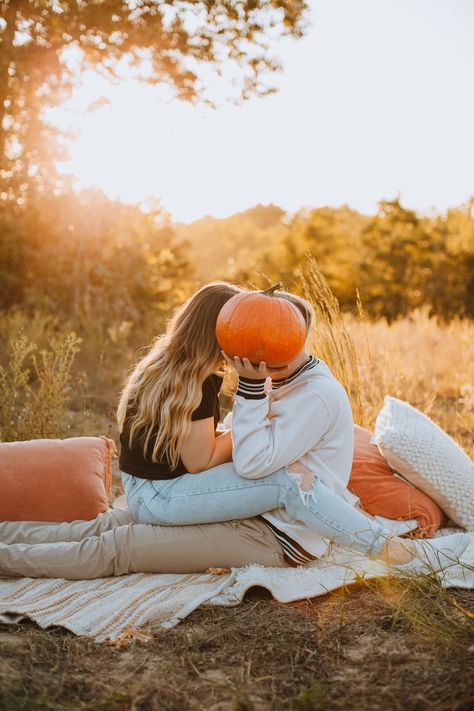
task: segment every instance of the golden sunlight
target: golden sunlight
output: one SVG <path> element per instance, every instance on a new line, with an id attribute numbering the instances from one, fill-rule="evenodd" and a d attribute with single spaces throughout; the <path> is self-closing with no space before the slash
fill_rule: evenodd
<path id="1" fill-rule="evenodd" d="M 163 193 L 165 176 L 172 170 L 173 153 L 170 139 L 176 135 L 176 118 L 172 118 L 169 105 L 164 104 L 165 88 L 152 88 L 131 78 L 125 79 L 119 84 L 113 85 L 100 76 L 91 72 L 84 77 L 82 85 L 76 89 L 67 104 L 49 112 L 48 117 L 57 127 L 74 130 L 75 136 L 69 144 L 70 159 L 59 165 L 60 172 L 75 175 L 77 187 L 96 186 L 112 197 L 116 197 L 128 202 L 140 202 L 150 195 L 159 196 Z M 158 150 L 160 158 L 155 162 L 144 158 Z M 179 116 L 178 106 L 175 111 Z"/>
<path id="2" fill-rule="evenodd" d="M 170 88 L 146 83 L 146 67 L 139 67 L 143 83 L 125 63 L 120 66 L 121 81 L 114 84 L 98 75 L 87 71 L 67 104 L 48 113 L 54 123 L 78 132 L 70 147 L 70 159 L 58 168 L 77 177 L 77 187 L 96 185 L 110 197 L 133 203 L 158 198 L 175 220 L 188 221 L 210 214 L 221 218 L 259 203 L 274 203 L 291 212 L 305 206 L 348 205 L 364 213 L 374 214 L 381 197 L 399 195 L 406 205 L 415 210 L 444 209 L 465 201 L 472 187 L 473 143 L 470 139 L 474 103 L 470 92 L 464 91 L 469 82 L 468 68 L 472 65 L 472 43 L 454 12 L 443 11 L 424 38 L 424 60 L 420 63 L 420 28 L 425 28 L 425 15 L 420 6 L 414 16 L 393 8 L 367 14 L 367 22 L 360 22 L 360 8 L 345 2 L 346 22 L 341 24 L 339 11 L 333 3 L 324 3 L 310 32 L 301 42 L 282 41 L 278 50 L 286 69 L 276 83 L 281 85 L 277 94 L 263 98 L 253 98 L 238 107 L 222 100 L 232 88 L 232 81 L 206 77 L 206 85 L 221 106 L 217 109 L 176 101 Z M 440 50 L 440 38 L 447 36 L 457 51 Z M 394 86 L 403 86 L 403 101 L 394 90 Z M 399 36 L 404 36 L 403 52 L 400 52 Z M 360 34 L 352 32 L 356 24 Z"/>

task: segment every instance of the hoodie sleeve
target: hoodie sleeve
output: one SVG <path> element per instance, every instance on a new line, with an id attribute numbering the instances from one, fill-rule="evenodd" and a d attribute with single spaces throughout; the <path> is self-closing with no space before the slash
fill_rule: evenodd
<path id="1" fill-rule="evenodd" d="M 239 385 L 235 398 L 232 421 L 233 460 L 237 473 L 245 478 L 254 479 L 261 478 L 299 459 L 317 444 L 327 431 L 330 424 L 330 417 L 328 409 L 323 399 L 313 392 L 301 391 L 284 399 L 272 402 L 272 418 L 268 419 L 269 399 L 263 389 L 263 381 L 244 381 L 239 378 Z"/>

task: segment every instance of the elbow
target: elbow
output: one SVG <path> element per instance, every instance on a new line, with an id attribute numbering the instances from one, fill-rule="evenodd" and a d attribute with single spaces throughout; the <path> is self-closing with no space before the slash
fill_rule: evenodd
<path id="1" fill-rule="evenodd" d="M 189 474 L 193 474 L 193 475 L 201 473 L 204 469 L 204 468 L 188 467 L 186 467 L 186 472 Z"/>
<path id="2" fill-rule="evenodd" d="M 194 460 L 189 463 L 182 458 L 183 463 L 187 473 L 192 474 L 198 474 L 206 469 L 206 464 L 202 462 L 197 462 Z"/>
<path id="3" fill-rule="evenodd" d="M 255 462 L 242 462 L 234 459 L 234 467 L 238 475 L 244 478 L 249 479 L 256 479 L 261 478 L 265 476 L 269 473 L 264 467 L 254 463 Z"/>
<path id="4" fill-rule="evenodd" d="M 206 462 L 193 460 L 189 466 L 183 459 L 183 463 L 186 469 L 186 472 L 190 474 L 199 474 L 207 470 L 213 466 L 212 455 Z"/>

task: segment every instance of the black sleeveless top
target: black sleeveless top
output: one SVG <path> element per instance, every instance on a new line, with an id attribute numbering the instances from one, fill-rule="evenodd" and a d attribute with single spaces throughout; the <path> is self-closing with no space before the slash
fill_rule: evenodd
<path id="1" fill-rule="evenodd" d="M 185 467 L 180 457 L 177 467 L 173 470 L 165 458 L 152 462 L 151 457 L 156 436 L 151 436 L 145 457 L 143 450 L 143 435 L 135 438 L 129 447 L 129 419 L 131 412 L 125 420 L 123 429 L 120 435 L 120 447 L 119 466 L 120 470 L 138 478 L 156 480 L 173 479 L 188 472 Z M 191 420 L 199 420 L 214 417 L 214 427 L 217 427 L 220 417 L 220 412 L 218 396 L 223 380 L 221 376 L 213 374 L 204 380 L 202 388 L 202 398 L 199 407 L 192 413 Z"/>

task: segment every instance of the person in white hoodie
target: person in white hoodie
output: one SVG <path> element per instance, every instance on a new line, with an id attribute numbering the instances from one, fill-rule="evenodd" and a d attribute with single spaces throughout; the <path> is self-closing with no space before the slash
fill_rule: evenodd
<path id="1" fill-rule="evenodd" d="M 353 508 L 359 499 L 347 489 L 353 456 L 354 425 L 349 401 L 345 391 L 324 362 L 302 351 L 286 378 L 249 379 L 246 374 L 252 366 L 233 361 L 240 374 L 233 413 L 227 419 L 226 424 L 232 423 L 233 449 L 233 463 L 239 475 L 248 479 L 260 479 L 285 466 L 289 476 L 300 486 L 302 500 L 307 504 L 308 497 L 319 498 L 329 490 Z M 316 532 L 281 508 L 261 514 L 280 541 L 290 562 L 301 564 L 324 554 L 331 539 L 338 540 L 328 531 Z M 337 527 L 338 514 L 334 511 L 334 520 L 330 520 L 332 508 L 326 510 L 325 521 Z M 384 533 L 383 526 L 376 522 L 370 524 L 376 535 Z M 368 520 L 359 519 L 361 531 L 368 527 Z"/>

